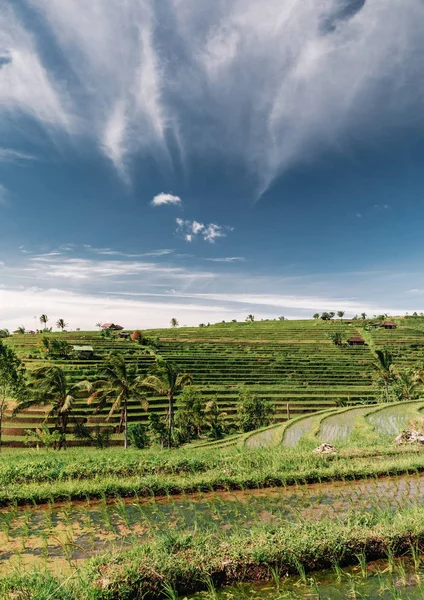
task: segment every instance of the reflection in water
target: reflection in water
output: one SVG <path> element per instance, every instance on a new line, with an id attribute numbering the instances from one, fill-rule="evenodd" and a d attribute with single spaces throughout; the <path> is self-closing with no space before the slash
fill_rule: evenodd
<path id="1" fill-rule="evenodd" d="M 226 600 L 245 600 L 249 599 L 266 600 L 300 600 L 304 599 L 313 600 L 344 600 L 348 599 L 375 600 L 422 600 L 424 596 L 424 568 L 411 560 L 395 559 L 390 563 L 381 560 L 359 567 L 321 571 L 295 577 L 280 578 L 276 575 L 274 583 L 243 584 L 211 592 L 198 593 L 192 596 L 190 600 Z"/>
<path id="2" fill-rule="evenodd" d="M 244 528 L 261 523 L 283 524 L 288 521 L 344 518 L 354 511 L 395 510 L 424 501 L 424 476 L 416 475 L 354 482 L 338 482 L 232 492 L 219 492 L 155 499 L 120 499 L 113 503 L 70 503 L 57 506 L 20 509 L 12 508 L 0 510 L 0 565 L 46 565 L 53 568 L 66 565 L 113 548 L 124 548 L 132 544 L 146 541 L 154 536 L 168 536 L 175 532 L 210 531 L 218 535 L 236 528 Z"/>

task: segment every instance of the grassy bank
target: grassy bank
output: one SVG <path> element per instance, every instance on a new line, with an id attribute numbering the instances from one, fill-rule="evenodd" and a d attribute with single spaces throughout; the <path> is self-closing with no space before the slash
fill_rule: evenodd
<path id="1" fill-rule="evenodd" d="M 64 500 L 124 496 L 153 496 L 214 490 L 244 489 L 361 478 L 408 473 L 418 473 L 424 471 L 424 449 L 414 447 L 396 448 L 389 443 L 356 445 L 347 443 L 341 446 L 337 455 L 322 456 L 311 453 L 316 441 L 306 439 L 296 448 L 275 447 L 271 450 L 260 448 L 237 448 L 209 449 L 162 451 L 85 450 L 83 463 L 79 452 L 70 450 L 61 454 L 52 452 L 12 453 L 4 454 L 0 459 L 0 505 L 41 503 Z"/>
<path id="2" fill-rule="evenodd" d="M 411 554 L 416 560 L 424 548 L 424 507 L 415 507 L 396 514 L 383 512 L 371 514 L 352 513 L 351 517 L 341 522 L 327 520 L 320 522 L 305 522 L 280 526 L 264 525 L 230 533 L 226 532 L 182 534 L 174 531 L 125 552 L 107 554 L 89 562 L 68 579 L 35 573 L 31 575 L 13 574 L 0 581 L 0 597 L 26 599 L 101 600 L 173 597 L 177 594 L 187 594 L 198 590 L 232 584 L 241 581 L 254 581 L 270 579 L 276 575 L 297 574 L 303 578 L 307 572 L 323 568 L 362 563 L 375 558 Z"/>

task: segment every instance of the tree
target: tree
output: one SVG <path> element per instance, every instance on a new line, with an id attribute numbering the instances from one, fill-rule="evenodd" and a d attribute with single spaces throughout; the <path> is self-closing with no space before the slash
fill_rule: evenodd
<path id="1" fill-rule="evenodd" d="M 186 442 L 201 434 L 204 423 L 204 411 L 205 403 L 201 391 L 194 386 L 191 385 L 184 388 L 181 394 L 176 401 L 176 408 L 177 408 L 175 420 L 177 425 L 180 429 L 182 437 Z"/>
<path id="2" fill-rule="evenodd" d="M 209 401 L 205 404 L 204 411 L 204 416 L 205 422 L 208 426 L 210 431 L 210 436 L 214 439 L 220 439 L 225 431 L 225 419 L 228 413 L 221 411 L 216 398 L 216 396 Z"/>
<path id="3" fill-rule="evenodd" d="M 161 396 L 167 396 L 168 400 L 168 414 L 167 418 L 168 430 L 168 445 L 170 448 L 174 440 L 174 399 L 176 394 L 184 389 L 185 386 L 192 383 L 192 376 L 181 371 L 179 367 L 173 363 L 169 362 L 158 356 L 156 360 L 156 364 L 155 373 L 147 376 L 140 380 L 140 386 L 145 389 L 150 390 Z"/>
<path id="4" fill-rule="evenodd" d="M 177 319 L 176 318 L 172 318 L 170 323 L 172 328 L 178 327 L 179 324 Z"/>
<path id="5" fill-rule="evenodd" d="M 160 443 L 161 447 L 163 448 L 167 440 L 168 436 L 167 428 L 166 424 L 162 418 L 156 413 L 150 413 L 148 421 L 149 421 L 149 429 L 155 440 Z"/>
<path id="6" fill-rule="evenodd" d="M 321 319 L 324 320 L 331 320 L 335 315 L 335 313 L 333 312 L 323 312 L 321 315 Z"/>
<path id="7" fill-rule="evenodd" d="M 25 332 L 25 326 L 19 326 L 16 331 L 16 332 L 20 334 L 24 334 Z"/>
<path id="8" fill-rule="evenodd" d="M 392 355 L 388 349 L 384 349 L 382 350 L 376 350 L 375 352 L 377 360 L 374 364 L 374 369 L 376 376 L 378 382 L 382 382 L 384 387 L 386 403 L 390 401 L 389 394 L 389 386 L 395 378 L 395 368 Z"/>
<path id="9" fill-rule="evenodd" d="M 43 314 L 42 314 L 39 319 L 41 324 L 45 325 L 44 326 L 44 330 L 46 329 L 47 323 L 49 319 L 48 319 L 47 315 Z"/>
<path id="10" fill-rule="evenodd" d="M 253 316 L 255 315 L 249 314 L 246 318 L 246 322 L 254 322 L 255 317 Z"/>
<path id="11" fill-rule="evenodd" d="M 7 407 L 7 399 L 12 398 L 18 401 L 24 398 L 26 389 L 25 380 L 25 369 L 21 361 L 10 346 L 3 345 L 0 340 L 0 451 L 2 442 L 2 423 L 4 412 Z"/>
<path id="12" fill-rule="evenodd" d="M 278 320 L 283 321 L 285 320 L 285 317 L 284 316 L 280 316 L 279 315 Z"/>
<path id="13" fill-rule="evenodd" d="M 341 321 L 345 313 L 344 311 L 339 311 L 338 310 L 337 315 L 340 319 Z"/>
<path id="14" fill-rule="evenodd" d="M 408 401 L 413 400 L 419 397 L 422 387 L 424 376 L 422 372 L 415 370 L 409 369 L 404 371 L 398 372 L 394 374 L 395 380 L 394 385 L 395 393 L 399 400 L 403 400 Z"/>
<path id="15" fill-rule="evenodd" d="M 100 331 L 102 327 L 102 323 L 98 322 L 97 321 L 96 326 Z"/>
<path id="16" fill-rule="evenodd" d="M 61 331 L 63 332 L 64 330 L 68 325 L 64 320 L 65 319 L 60 318 L 56 323 L 57 328 L 62 330 Z"/>
<path id="17" fill-rule="evenodd" d="M 327 338 L 331 340 L 336 346 L 341 346 L 343 343 L 343 336 L 341 332 L 333 332 L 335 333 L 331 333 L 327 334 Z"/>
<path id="18" fill-rule="evenodd" d="M 95 404 L 94 414 L 96 414 L 109 404 L 112 403 L 107 419 L 108 421 L 114 413 L 120 412 L 120 422 L 119 429 L 121 432 L 124 427 L 124 444 L 125 450 L 128 446 L 128 401 L 132 399 L 139 399 L 144 410 L 148 409 L 148 402 L 140 390 L 137 372 L 126 364 L 124 357 L 120 353 L 109 357 L 99 372 L 104 377 L 92 383 L 89 387 L 91 393 L 87 401 L 88 405 Z"/>
<path id="19" fill-rule="evenodd" d="M 46 366 L 33 371 L 28 388 L 28 397 L 18 404 L 14 411 L 14 415 L 33 406 L 37 406 L 50 405 L 50 409 L 46 417 L 45 422 L 47 422 L 49 418 L 53 418 L 55 422 L 55 428 L 60 432 L 60 438 L 56 447 L 59 449 L 66 447 L 66 436 L 68 424 L 75 400 L 74 394 L 81 390 L 87 390 L 87 382 L 80 382 L 77 384 L 70 384 L 67 379 L 65 372 L 58 366 Z"/>
<path id="20" fill-rule="evenodd" d="M 247 432 L 268 425 L 272 420 L 275 411 L 273 405 L 268 401 L 259 398 L 249 392 L 243 392 L 240 397 L 237 407 L 237 420 L 239 427 L 242 431 Z"/>
<path id="21" fill-rule="evenodd" d="M 362 320 L 366 320 L 367 314 L 364 312 L 362 312 L 361 315 Z"/>
<path id="22" fill-rule="evenodd" d="M 314 319 L 319 319 L 320 316 L 319 313 L 315 313 L 313 316 Z"/>
<path id="23" fill-rule="evenodd" d="M 10 333 L 8 329 L 0 329 L 0 339 L 2 339 L 6 338 L 10 336 Z"/>
<path id="24" fill-rule="evenodd" d="M 49 341 L 48 348 L 48 352 L 53 356 L 57 357 L 66 358 L 70 355 L 72 351 L 72 347 L 66 340 L 53 338 L 51 341 L 45 336 L 43 336 L 43 340 Z"/>

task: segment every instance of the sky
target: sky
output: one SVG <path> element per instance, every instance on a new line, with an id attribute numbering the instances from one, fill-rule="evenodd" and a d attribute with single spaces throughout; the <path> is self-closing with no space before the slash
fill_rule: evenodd
<path id="1" fill-rule="evenodd" d="M 183 325 L 254 318 L 309 318 L 317 311 L 344 310 L 349 317 L 361 312 L 399 314 L 424 310 L 423 250 L 424 186 L 424 2 L 415 0 L 153 0 L 0 0 L 0 328 L 35 328 L 39 315 L 47 313 L 51 326 L 61 317 L 73 328 L 93 329 L 97 322 L 116 322 L 127 328 L 166 327 L 173 316 Z"/>

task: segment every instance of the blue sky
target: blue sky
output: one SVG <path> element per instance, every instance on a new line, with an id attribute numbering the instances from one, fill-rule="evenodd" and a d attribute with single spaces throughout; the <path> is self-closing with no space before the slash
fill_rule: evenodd
<path id="1" fill-rule="evenodd" d="M 99 321 L 116 321 L 127 327 L 166 326 L 173 316 L 186 325 L 244 318 L 250 312 L 258 318 L 307 317 L 320 310 L 395 314 L 424 310 L 423 251 L 424 136 L 423 3 L 419 0 L 269 0 L 264 4 L 249 0 L 107 0 L 15 0 L 0 13 L 0 327 L 35 326 L 34 316 L 47 312 L 51 322 L 63 317 L 72 327 L 91 328 Z"/>

